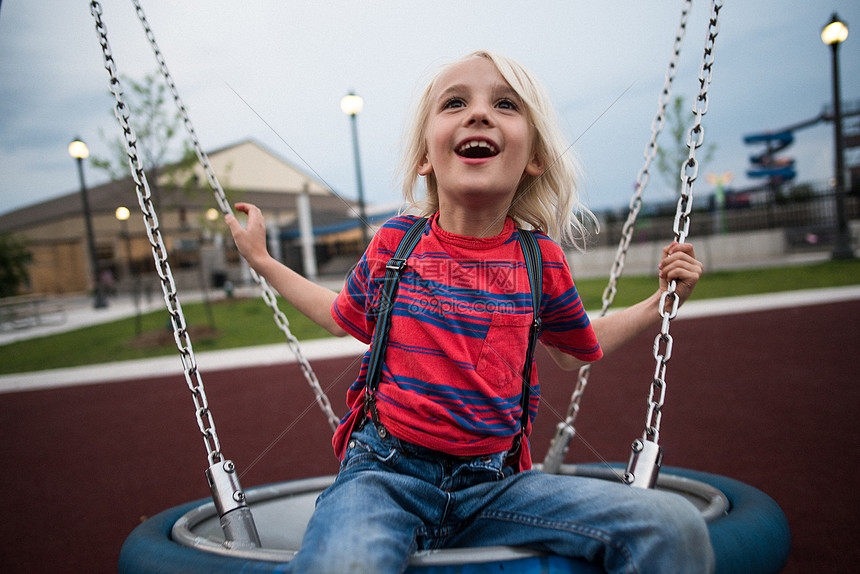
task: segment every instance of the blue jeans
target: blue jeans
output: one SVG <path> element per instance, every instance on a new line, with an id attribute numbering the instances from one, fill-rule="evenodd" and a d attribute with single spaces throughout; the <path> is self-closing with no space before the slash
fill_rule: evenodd
<path id="1" fill-rule="evenodd" d="M 320 495 L 299 552 L 288 570 L 297 573 L 399 573 L 406 570 L 410 556 L 415 550 L 501 545 L 525 547 L 601 563 L 608 572 L 679 572 L 690 573 L 714 571 L 714 559 L 706 525 L 697 508 L 677 494 L 636 488 L 598 479 L 553 475 L 535 471 L 516 473 L 503 465 L 504 453 L 471 458 L 450 457 L 388 436 L 381 440 L 371 421 L 352 435 L 336 481 Z"/>

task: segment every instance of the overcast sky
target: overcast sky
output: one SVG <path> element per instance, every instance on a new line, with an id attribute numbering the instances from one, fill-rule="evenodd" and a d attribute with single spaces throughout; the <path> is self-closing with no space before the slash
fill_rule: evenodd
<path id="1" fill-rule="evenodd" d="M 594 209 L 626 205 L 641 166 L 683 3 L 679 0 L 595 1 L 339 1 L 333 2 L 140 0 L 205 149 L 209 151 L 252 138 L 308 172 L 314 172 L 340 195 L 357 197 L 349 121 L 339 108 L 340 98 L 352 89 L 365 98 L 365 107 L 358 120 L 365 193 L 369 202 L 388 203 L 399 199 L 395 173 L 404 121 L 416 94 L 439 65 L 477 49 L 489 49 L 514 57 L 544 81 L 585 174 L 586 203 Z M 89 4 L 82 0 L 3 0 L 0 13 L 0 213 L 78 190 L 77 172 L 66 146 L 75 136 L 83 137 L 95 155 L 107 156 L 106 135 L 119 134 Z M 860 101 L 860 3 L 855 0 L 727 0 L 722 8 L 708 112 L 704 119 L 706 141 L 718 145 L 713 160 L 702 168 L 706 173 L 734 173 L 734 185 L 747 185 L 748 156 L 759 149 L 743 145 L 743 135 L 778 129 L 816 116 L 832 100 L 830 50 L 820 42 L 819 32 L 835 10 L 853 32 L 840 50 L 843 102 Z M 137 79 L 158 69 L 130 1 L 104 0 L 103 16 L 119 73 Z M 794 145 L 786 153 L 797 160 L 798 180 L 824 180 L 833 173 L 832 126 L 824 124 L 798 132 Z M 697 76 L 705 39 L 710 4 L 696 0 L 691 15 L 674 91 L 690 100 L 698 90 Z M 655 173 L 646 194 L 656 199 L 671 197 L 668 185 Z M 92 185 L 105 182 L 103 173 L 87 167 L 87 182 Z M 704 196 L 713 190 L 701 176 L 694 191 Z"/>

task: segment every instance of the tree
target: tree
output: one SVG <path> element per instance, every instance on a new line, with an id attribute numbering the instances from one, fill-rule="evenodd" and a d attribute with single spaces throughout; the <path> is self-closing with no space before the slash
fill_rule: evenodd
<path id="1" fill-rule="evenodd" d="M 799 202 L 808 201 L 816 197 L 816 193 L 814 187 L 808 183 L 800 183 L 802 184 L 797 184 L 790 187 L 787 195 L 789 200 L 795 202 Z"/>
<path id="2" fill-rule="evenodd" d="M 150 72 L 139 82 L 126 76 L 122 78 L 123 85 L 131 87 L 122 99 L 129 109 L 129 122 L 136 135 L 136 147 L 145 170 L 154 206 L 160 209 L 160 182 L 180 190 L 188 196 L 192 196 L 200 191 L 200 183 L 192 170 L 198 160 L 195 150 L 191 146 L 188 139 L 179 137 L 184 133 L 182 117 L 175 108 L 166 86 L 156 74 Z M 109 157 L 91 157 L 93 167 L 106 172 L 114 182 L 130 176 L 129 163 L 124 136 L 107 137 L 102 129 L 100 136 L 109 143 Z M 231 204 L 236 191 L 223 186 L 223 190 Z"/>
<path id="3" fill-rule="evenodd" d="M 9 233 L 1 233 L 0 238 L 0 298 L 10 297 L 18 294 L 21 287 L 25 286 L 29 280 L 29 273 L 27 267 L 32 258 L 24 243 Z"/>
<path id="4" fill-rule="evenodd" d="M 155 205 L 159 207 L 160 201 L 158 184 L 160 172 L 171 155 L 180 156 L 180 161 L 170 166 L 173 172 L 183 171 L 190 180 L 190 173 L 187 169 L 195 159 L 195 153 L 186 142 L 178 146 L 175 141 L 181 127 L 182 119 L 167 96 L 167 88 L 154 73 L 148 73 L 141 82 L 123 76 L 123 85 L 131 87 L 125 95 L 124 102 L 129 108 L 129 122 L 136 135 L 136 147 L 147 174 L 147 178 Z M 129 176 L 129 163 L 124 137 L 119 135 L 109 138 L 102 131 L 100 135 L 109 142 L 109 157 L 93 157 L 91 161 L 93 166 L 108 173 L 112 180 L 119 180 Z M 179 187 L 190 187 L 190 182 L 172 182 Z"/>
<path id="5" fill-rule="evenodd" d="M 153 204 L 156 210 L 161 209 L 160 186 L 163 175 L 169 186 L 180 190 L 187 195 L 199 193 L 199 184 L 192 167 L 197 161 L 196 153 L 185 138 L 179 146 L 174 141 L 180 133 L 183 120 L 173 104 L 172 98 L 168 98 L 167 87 L 156 74 L 148 73 L 141 82 L 125 77 L 121 81 L 131 87 L 123 100 L 129 109 L 129 122 L 136 135 L 136 147 L 144 168 Z M 107 172 L 113 181 L 129 177 L 129 162 L 124 135 L 107 138 L 102 132 L 102 138 L 109 139 L 111 158 L 93 157 L 92 166 Z M 203 274 L 202 251 L 198 261 L 200 288 L 205 294 L 206 283 Z M 215 327 L 208 297 L 203 297 L 211 328 Z M 181 158 L 167 165 L 168 157 L 174 154 Z"/>
<path id="6" fill-rule="evenodd" d="M 663 132 L 668 131 L 670 139 L 668 144 L 657 148 L 657 168 L 664 180 L 674 191 L 676 197 L 680 197 L 682 191 L 681 166 L 689 158 L 689 149 L 687 145 L 687 136 L 691 123 L 692 113 L 685 113 L 685 108 L 682 96 L 676 96 L 666 110 L 665 117 L 666 125 Z M 716 147 L 714 143 L 705 143 L 696 151 L 696 157 L 699 164 L 699 173 L 704 175 L 704 164 L 711 160 Z"/>

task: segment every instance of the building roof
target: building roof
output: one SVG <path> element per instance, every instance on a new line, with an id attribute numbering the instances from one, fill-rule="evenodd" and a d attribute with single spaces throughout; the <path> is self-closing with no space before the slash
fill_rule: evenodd
<path id="1" fill-rule="evenodd" d="M 356 202 L 339 196 L 316 178 L 306 173 L 254 141 L 248 140 L 215 151 L 207 156 L 229 200 L 253 203 L 265 211 L 295 211 L 298 197 L 304 189 L 308 190 L 313 213 L 327 222 L 355 218 Z M 80 191 L 74 191 L 64 195 L 0 215 L 0 232 L 15 232 L 80 214 L 84 210 Z M 166 177 L 159 177 L 160 186 L 150 185 L 151 194 L 163 209 L 186 209 L 199 210 L 217 206 L 203 169 L 197 164 L 194 168 L 196 179 L 203 184 L 190 191 L 183 191 L 167 183 Z M 87 193 L 90 210 L 94 214 L 112 214 L 118 206 L 126 206 L 134 212 L 139 204 L 135 184 L 130 177 L 88 188 Z"/>

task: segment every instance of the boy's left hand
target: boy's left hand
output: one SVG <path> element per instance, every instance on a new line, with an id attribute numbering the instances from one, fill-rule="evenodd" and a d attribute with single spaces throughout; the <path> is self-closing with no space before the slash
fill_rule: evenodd
<path id="1" fill-rule="evenodd" d="M 660 291 L 667 291 L 669 281 L 676 280 L 675 292 L 679 298 L 679 304 L 683 304 L 691 294 L 703 271 L 703 265 L 695 257 L 693 246 L 689 244 L 674 242 L 663 248 L 663 256 L 659 265 Z"/>

